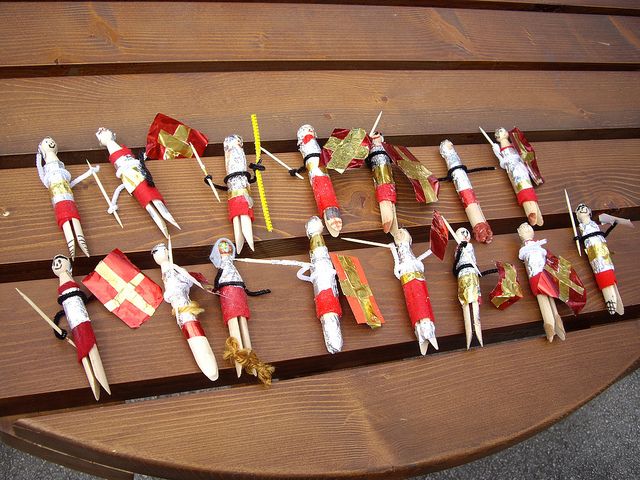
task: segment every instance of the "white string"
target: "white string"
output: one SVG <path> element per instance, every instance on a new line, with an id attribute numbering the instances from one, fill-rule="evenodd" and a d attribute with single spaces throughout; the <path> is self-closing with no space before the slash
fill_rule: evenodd
<path id="1" fill-rule="evenodd" d="M 70 187 L 73 188 L 73 187 L 89 177 L 94 173 L 98 173 L 100 169 L 100 165 L 96 165 L 91 167 L 85 172 L 72 181 L 70 183 Z"/>
<path id="2" fill-rule="evenodd" d="M 119 208 L 117 204 L 117 201 L 121 192 L 125 189 L 125 185 L 121 183 L 115 190 L 109 206 L 108 211 L 107 209 L 108 214 L 113 214 Z"/>

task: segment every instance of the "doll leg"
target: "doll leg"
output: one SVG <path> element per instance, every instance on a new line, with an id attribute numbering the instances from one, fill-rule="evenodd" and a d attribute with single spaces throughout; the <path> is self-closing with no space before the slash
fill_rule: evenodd
<path id="1" fill-rule="evenodd" d="M 618 303 L 622 304 L 619 301 L 619 294 L 617 290 L 617 285 L 613 284 L 615 285 L 610 285 L 602 289 L 602 294 L 604 298 L 606 307 L 609 314 L 613 315 L 618 312 Z M 622 308 L 622 312 L 624 312 L 623 307 Z"/>
<path id="2" fill-rule="evenodd" d="M 99 384 L 92 371 L 90 362 L 88 357 L 84 357 L 82 360 L 82 364 L 86 375 L 89 382 L 90 387 L 94 396 L 95 400 L 98 401 L 100 397 L 100 388 Z"/>
<path id="3" fill-rule="evenodd" d="M 239 317 L 239 324 L 243 347 L 247 349 L 252 349 L 252 345 L 249 332 L 248 323 L 246 318 L 242 316 Z M 250 373 L 257 377 L 257 373 L 254 368 Z"/>
<path id="4" fill-rule="evenodd" d="M 471 313 L 469 304 L 463 304 L 462 307 L 464 323 L 466 339 L 466 345 L 468 351 L 469 350 L 472 339 Z"/>
<path id="5" fill-rule="evenodd" d="M 71 259 L 74 260 L 75 258 L 75 240 L 73 232 L 70 221 L 65 221 L 62 226 L 63 231 L 68 248 Z"/>
<path id="6" fill-rule="evenodd" d="M 110 389 L 106 375 L 101 359 L 98 349 L 97 345 L 94 344 L 89 353 L 89 357 L 91 364 L 92 370 L 97 380 L 102 386 L 109 395 L 111 395 Z"/>
<path id="7" fill-rule="evenodd" d="M 156 211 L 151 203 L 148 203 L 145 208 L 153 220 L 166 238 L 169 239 L 169 235 L 168 230 L 164 221 L 157 211 Z"/>
<path id="8" fill-rule="evenodd" d="M 391 229 L 394 222 L 395 212 L 394 205 L 391 201 L 387 200 L 382 200 L 379 204 L 382 225 L 384 233 L 389 233 Z"/>
<path id="9" fill-rule="evenodd" d="M 233 217 L 232 223 L 233 223 L 234 236 L 236 248 L 238 254 L 241 252 L 244 245 L 244 238 L 242 232 L 240 221 L 240 217 L 235 216 L 237 217 Z"/>
<path id="10" fill-rule="evenodd" d="M 539 294 L 535 296 L 538 302 L 540 311 L 542 315 L 542 319 L 544 324 L 544 328 L 548 341 L 552 343 L 555 333 L 555 319 L 549 301 L 549 297 L 545 295 Z"/>
<path id="11" fill-rule="evenodd" d="M 542 215 L 537 202 L 535 201 L 526 201 L 522 203 L 522 205 L 528 220 L 528 223 L 533 226 L 535 225 L 542 226 L 543 224 L 543 220 Z"/>
<path id="12" fill-rule="evenodd" d="M 240 349 L 244 348 L 240 331 L 239 322 L 239 317 L 234 317 L 229 320 L 227 325 L 229 330 L 229 335 L 237 340 Z M 242 367 L 241 363 L 235 362 L 236 373 L 238 378 L 242 375 Z"/>
<path id="13" fill-rule="evenodd" d="M 549 297 L 549 302 L 554 316 L 555 324 L 555 333 L 560 339 L 564 341 L 566 337 L 566 333 L 564 327 L 562 319 L 559 314 L 555 302 L 553 298 Z"/>
<path id="14" fill-rule="evenodd" d="M 341 218 L 339 209 L 335 207 L 329 207 L 324 210 L 323 215 L 325 225 L 332 237 L 338 237 L 341 231 L 343 223 Z"/>
<path id="15" fill-rule="evenodd" d="M 481 346 L 483 346 L 483 342 L 479 310 L 479 303 L 476 301 L 471 304 L 472 307 L 474 328 L 476 336 Z"/>
<path id="16" fill-rule="evenodd" d="M 73 229 L 75 233 L 80 248 L 87 257 L 90 257 L 90 255 L 83 231 L 81 225 L 80 220 L 76 218 L 72 218 L 73 225 Z"/>
<path id="17" fill-rule="evenodd" d="M 251 218 L 247 215 L 242 215 L 238 218 L 240 218 L 240 224 L 243 236 L 249 247 L 254 251 L 254 244 Z"/>
<path id="18" fill-rule="evenodd" d="M 163 201 L 155 198 L 152 202 L 155 207 L 162 217 L 169 222 L 175 226 L 176 228 L 181 229 L 181 228 L 175 220 L 167 208 Z"/>

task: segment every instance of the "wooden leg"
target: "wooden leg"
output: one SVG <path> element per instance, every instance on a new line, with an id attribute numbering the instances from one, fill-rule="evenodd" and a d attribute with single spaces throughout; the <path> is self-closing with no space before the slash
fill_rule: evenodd
<path id="1" fill-rule="evenodd" d="M 474 328 L 476 336 L 481 346 L 483 346 L 483 341 L 481 325 L 480 321 L 479 304 L 478 302 L 474 302 L 470 305 L 472 306 Z"/>
<path id="2" fill-rule="evenodd" d="M 326 227 L 328 231 L 332 237 L 338 237 L 341 231 L 342 227 L 342 218 L 336 217 L 328 219 L 325 213 L 324 218 L 324 222 Z"/>
<path id="3" fill-rule="evenodd" d="M 83 231 L 81 225 L 80 220 L 76 218 L 72 218 L 73 225 L 73 229 L 75 232 L 76 237 L 81 250 L 88 258 L 90 255 Z"/>
<path id="4" fill-rule="evenodd" d="M 616 311 L 619 315 L 623 315 L 624 313 L 624 307 L 623 302 L 620 295 L 617 284 L 614 285 L 617 299 L 616 302 Z"/>
<path id="5" fill-rule="evenodd" d="M 246 215 L 240 215 L 240 224 L 243 236 L 245 240 L 251 249 L 254 252 L 254 243 L 252 227 L 252 222 L 250 217 Z"/>
<path id="6" fill-rule="evenodd" d="M 383 231 L 386 233 L 389 233 L 393 225 L 394 221 L 394 205 L 391 201 L 385 200 L 379 203 L 380 212 Z"/>
<path id="7" fill-rule="evenodd" d="M 545 295 L 540 294 L 535 296 L 538 302 L 540 311 L 542 315 L 542 319 L 544 324 L 544 328 L 548 341 L 552 343 L 555 333 L 555 319 L 549 302 L 550 298 Z"/>
<path id="8" fill-rule="evenodd" d="M 94 345 L 89 352 L 89 357 L 93 373 L 97 380 L 102 386 L 109 395 L 111 395 L 111 393 L 107 378 L 101 359 L 98 349 L 97 345 Z"/>
<path id="9" fill-rule="evenodd" d="M 470 305 L 465 303 L 462 307 L 464 323 L 466 339 L 466 347 L 468 351 L 472 340 L 472 333 L 471 318 Z"/>
<path id="10" fill-rule="evenodd" d="M 156 211 L 151 203 L 148 203 L 145 208 L 153 220 L 166 238 L 169 239 L 169 234 L 168 230 L 164 221 L 157 211 Z"/>
<path id="11" fill-rule="evenodd" d="M 62 227 L 65 238 L 68 248 L 71 259 L 74 260 L 75 258 L 75 240 L 73 232 L 70 221 L 68 221 L 63 223 Z"/>
<path id="12" fill-rule="evenodd" d="M 537 202 L 533 201 L 524 201 L 522 206 L 527 217 L 528 223 L 533 226 L 537 225 L 540 226 L 543 224 L 542 216 Z"/>
<path id="13" fill-rule="evenodd" d="M 228 322 L 229 335 L 237 340 L 237 341 L 241 350 L 244 347 L 242 340 L 239 326 L 238 317 L 232 317 Z M 236 373 L 238 378 L 242 375 L 242 367 L 241 363 L 235 362 Z"/>
<path id="14" fill-rule="evenodd" d="M 153 205 L 155 206 L 157 210 L 163 218 L 175 226 L 176 228 L 181 229 L 181 228 L 169 211 L 163 201 L 157 199 L 152 201 Z"/>
<path id="15" fill-rule="evenodd" d="M 602 292 L 607 310 L 610 315 L 614 315 L 615 313 L 624 314 L 624 309 L 616 284 L 605 287 Z"/>
<path id="16" fill-rule="evenodd" d="M 252 349 L 252 345 L 249 332 L 248 323 L 246 318 L 240 315 L 239 320 L 239 324 L 241 336 L 244 348 Z M 257 373 L 254 368 L 250 373 L 257 377 Z"/>
<path id="17" fill-rule="evenodd" d="M 100 388 L 99 384 L 94 375 L 91 367 L 90 362 L 88 357 L 84 357 L 82 360 L 82 364 L 86 375 L 89 382 L 89 385 L 93 393 L 95 400 L 98 401 L 100 397 Z"/>
<path id="18" fill-rule="evenodd" d="M 187 339 L 190 348 L 194 358 L 198 366 L 205 376 L 212 381 L 216 381 L 219 376 L 217 361 L 206 336 L 195 336 Z"/>
<path id="19" fill-rule="evenodd" d="M 238 254 L 241 252 L 244 245 L 244 239 L 240 223 L 240 217 L 233 217 L 233 223 L 234 237 L 236 246 L 236 250 Z"/>
<path id="20" fill-rule="evenodd" d="M 566 337 L 566 333 L 564 327 L 562 319 L 558 312 L 557 307 L 553 298 L 549 297 L 549 302 L 554 316 L 555 324 L 555 333 L 560 339 L 564 341 Z"/>

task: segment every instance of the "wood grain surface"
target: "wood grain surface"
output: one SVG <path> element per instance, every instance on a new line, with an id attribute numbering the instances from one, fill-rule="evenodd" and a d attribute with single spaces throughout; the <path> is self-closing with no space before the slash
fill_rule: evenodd
<path id="1" fill-rule="evenodd" d="M 289 140 L 291 151 L 295 151 L 295 134 L 300 125 L 310 122 L 325 139 L 335 127 L 371 126 L 380 110 L 384 111 L 380 127 L 388 136 L 408 136 L 469 134 L 480 141 L 478 126 L 517 125 L 524 131 L 562 131 L 565 139 L 571 139 L 573 132 L 592 129 L 637 129 L 640 122 L 640 107 L 628 99 L 640 97 L 640 72 L 537 72 L 515 71 L 508 74 L 498 71 L 394 71 L 312 72 L 252 72 L 97 76 L 62 78 L 0 79 L 0 108 L 4 113 L 0 131 L 0 155 L 24 154 L 33 155 L 39 142 L 48 135 L 56 139 L 61 152 L 77 150 L 101 150 L 94 135 L 98 127 L 106 126 L 114 130 L 123 144 L 131 147 L 144 146 L 148 129 L 157 112 L 161 112 L 179 119 L 209 136 L 211 143 L 221 143 L 226 134 L 237 133 L 252 140 L 250 113 L 258 114 L 263 141 Z"/>
<path id="2" fill-rule="evenodd" d="M 546 142 L 536 143 L 540 167 L 548 182 L 537 189 L 542 210 L 548 227 L 570 226 L 562 188 L 567 188 L 574 203 L 585 202 L 595 210 L 613 210 L 615 214 L 639 219 L 640 194 L 636 187 L 640 182 L 640 173 L 629 165 L 637 163 L 640 140 Z M 0 191 L 5 192 L 0 204 L 0 275 L 1 281 L 51 277 L 50 261 L 53 256 L 67 250 L 64 238 L 56 223 L 48 192 L 41 184 L 34 169 L 5 169 L 0 176 Z M 172 230 L 172 240 L 177 262 L 198 263 L 208 256 L 208 250 L 218 236 L 234 236 L 227 215 L 226 202 L 217 203 L 209 188 L 203 183 L 201 171 L 192 159 L 147 163 L 171 211 L 182 227 L 182 231 Z M 147 251 L 164 238 L 149 216 L 132 197 L 124 194 L 120 197 L 120 213 L 125 229 L 121 229 L 106 211 L 106 204 L 92 178 L 75 187 L 75 196 L 82 219 L 83 228 L 93 257 L 89 259 L 78 257 L 75 267 L 77 275 L 90 272 L 102 256 L 117 247 L 131 255 L 137 265 L 147 268 L 156 267 Z M 308 246 L 303 225 L 317 211 L 308 179 L 295 179 L 272 160 L 265 158 L 268 171 L 263 176 L 274 227 L 274 232 L 267 232 L 261 210 L 257 207 L 253 233 L 258 241 L 256 256 L 263 257 L 307 252 Z M 370 172 L 365 168 L 332 175 L 345 222 L 344 233 L 366 235 L 381 241 L 388 241 L 382 232 Z M 435 208 L 454 224 L 468 222 L 452 183 L 443 181 L 439 202 L 428 205 L 418 204 L 406 178 L 397 170 L 395 176 L 398 189 L 398 217 L 401 224 L 410 227 L 417 240 L 426 240 L 432 213 Z M 499 168 L 493 171 L 472 174 L 471 179 L 484 212 L 497 233 L 512 233 L 522 220 L 523 212 L 517 203 L 505 172 Z M 498 164 L 489 145 L 458 145 L 456 149 L 469 168 Z M 446 176 L 446 166 L 436 146 L 411 149 L 423 163 L 438 176 Z M 103 164 L 99 175 L 108 192 L 112 192 L 119 183 L 110 164 Z M 208 169 L 220 183 L 224 174 L 223 158 L 204 158 Z M 279 155 L 291 166 L 302 164 L 299 152 Z M 68 166 L 74 177 L 87 168 L 79 166 Z M 580 177 L 573 175 L 578 169 L 584 172 Z M 501 124 L 486 124 L 488 130 Z M 22 264 L 17 273 L 14 264 Z M 263 141 L 265 148 L 269 149 L 269 142 Z M 334 248 L 345 248 L 332 242 Z"/>
<path id="3" fill-rule="evenodd" d="M 282 477 L 329 478 L 401 478 L 444 468 L 499 450 L 550 425 L 594 396 L 635 365 L 640 357 L 640 333 L 638 320 L 576 332 L 565 342 L 549 344 L 541 338 L 490 346 L 470 352 L 456 352 L 425 359 L 415 359 L 279 382 L 267 391 L 259 391 L 259 387 L 221 390 L 114 407 L 68 415 L 54 415 L 17 421 L 17 434 L 46 445 L 55 446 L 74 455 L 117 467 L 169 478 L 278 478 Z"/>
<path id="4" fill-rule="evenodd" d="M 376 332 L 356 324 L 344 301 L 342 327 L 344 339 L 344 352 L 333 356 L 326 353 L 320 327 L 316 318 L 311 286 L 298 280 L 292 267 L 237 264 L 249 289 L 273 288 L 272 294 L 250 299 L 252 314 L 250 326 L 254 348 L 264 360 L 276 364 L 276 376 L 282 378 L 373 362 L 419 355 L 417 344 L 407 316 L 400 283 L 393 275 L 393 260 L 387 249 L 376 248 L 354 251 L 347 250 L 352 244 L 342 241 L 342 251 L 355 254 L 360 259 L 387 323 Z M 235 383 L 234 371 L 221 359 L 227 334 L 222 322 L 218 300 L 195 288 L 191 296 L 207 310 L 200 318 L 222 370 L 219 381 L 212 385 L 199 371 L 167 305 L 163 303 L 152 319 L 133 332 L 95 300 L 87 305 L 115 400 Z M 33 411 L 93 403 L 82 369 L 77 365 L 73 348 L 55 339 L 50 329 L 15 292 L 14 287 L 20 288 L 51 316 L 58 310 L 55 279 L 0 284 L 0 297 L 12 300 L 0 306 L 0 315 L 8 332 L 28 331 L 29 335 L 8 335 L 0 338 L 0 407 L 6 412 Z M 523 266 L 517 257 L 519 242 L 515 234 L 498 236 L 490 246 L 475 246 L 480 269 L 493 268 L 494 260 L 508 261 L 516 266 L 526 297 L 505 311 L 498 311 L 486 300 L 481 310 L 485 342 L 490 343 L 523 336 L 544 334 L 537 305 L 530 293 Z M 456 298 L 456 282 L 452 276 L 453 244 L 449 249 L 443 263 L 432 257 L 425 263 L 430 294 L 436 318 L 438 340 L 443 351 L 464 348 L 462 313 Z M 559 307 L 569 330 L 618 319 L 607 314 L 586 258 L 578 257 L 570 229 L 541 231 L 537 238 L 547 238 L 549 250 L 568 259 L 575 267 L 589 293 L 587 305 L 579 317 L 572 317 L 565 305 Z M 610 238 L 621 293 L 629 316 L 640 313 L 640 292 L 635 288 L 640 276 L 630 260 L 640 239 L 640 228 L 625 230 Z M 212 280 L 216 271 L 210 263 L 186 267 L 191 271 L 199 271 Z M 496 276 L 489 276 L 480 282 L 485 295 L 495 286 Z M 160 284 L 159 269 L 144 272 Z M 426 250 L 429 244 L 416 243 L 413 250 L 418 254 Z M 308 256 L 287 257 L 304 261 Z M 245 376 L 242 381 L 253 381 Z"/>
<path id="5" fill-rule="evenodd" d="M 101 73 L 130 71 L 134 63 L 138 72 L 159 63 L 168 71 L 191 62 L 190 68 L 244 68 L 243 63 L 278 63 L 282 69 L 287 61 L 307 65 L 333 62 L 351 69 L 350 62 L 391 62 L 401 69 L 404 62 L 420 64 L 483 64 L 487 67 L 515 64 L 536 68 L 541 64 L 569 63 L 573 64 L 638 66 L 640 59 L 638 31 L 640 20 L 632 17 L 609 17 L 593 15 L 380 6 L 293 4 L 153 2 L 38 2 L 29 4 L 7 2 L 0 11 L 0 20 L 5 27 L 0 34 L 3 50 L 0 61 L 6 73 L 28 72 L 14 67 L 55 67 L 45 70 L 48 75 L 60 71 L 73 75 L 94 64 L 102 65 Z M 334 40 L 348 37 L 350 41 L 338 43 Z M 580 33 L 589 31 L 588 39 Z M 60 66 L 74 66 L 61 71 Z M 232 62 L 224 67 L 214 65 Z"/>

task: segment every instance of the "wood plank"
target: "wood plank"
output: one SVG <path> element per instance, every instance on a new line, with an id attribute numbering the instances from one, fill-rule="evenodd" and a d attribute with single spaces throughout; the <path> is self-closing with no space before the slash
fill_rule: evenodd
<path id="1" fill-rule="evenodd" d="M 15 428 L 19 435 L 58 447 L 69 454 L 146 474 L 175 478 L 277 478 L 281 477 L 316 478 L 402 478 L 453 466 L 504 448 L 551 425 L 586 402 L 638 363 L 640 356 L 640 322 L 631 321 L 576 332 L 568 342 L 548 344 L 540 338 L 492 346 L 471 352 L 456 352 L 429 359 L 416 359 L 280 382 L 265 392 L 252 387 L 222 390 L 77 413 L 74 417 L 55 415 L 19 421 Z"/>
<path id="2" fill-rule="evenodd" d="M 618 214 L 638 218 L 640 171 L 628 167 L 640 148 L 640 140 L 547 142 L 535 143 L 541 168 L 548 182 L 537 190 L 548 227 L 569 226 L 562 186 L 567 188 L 574 202 L 584 201 L 596 210 L 615 210 Z M 4 198 L 0 207 L 0 281 L 51 277 L 50 258 L 66 249 L 64 238 L 55 221 L 47 190 L 42 187 L 34 169 L 4 169 L 0 178 L 0 190 L 15 193 Z M 171 234 L 177 262 L 198 264 L 206 257 L 214 238 L 233 236 L 225 203 L 218 204 L 202 180 L 202 174 L 194 161 L 180 160 L 147 163 L 173 214 L 184 230 Z M 102 256 L 116 247 L 131 254 L 136 264 L 146 268 L 156 267 L 147 251 L 164 238 L 148 215 L 128 194 L 120 197 L 120 214 L 126 229 L 121 230 L 112 217 L 106 214 L 106 204 L 91 178 L 77 187 L 75 195 L 92 255 L 91 259 L 77 258 L 75 267 L 77 275 L 91 271 Z M 267 233 L 260 208 L 256 208 L 255 237 L 259 240 L 256 255 L 262 257 L 305 252 L 308 247 L 303 224 L 317 212 L 308 180 L 292 179 L 286 171 L 269 159 L 264 159 L 268 168 L 264 180 L 275 230 Z M 365 168 L 340 175 L 332 174 L 345 222 L 344 233 L 368 234 L 385 242 L 369 173 Z M 497 233 L 512 233 L 523 217 L 504 170 L 472 174 L 473 184 L 485 214 Z M 397 171 L 399 222 L 414 231 L 417 240 L 425 240 L 434 207 L 455 224 L 468 222 L 452 184 L 443 183 L 439 202 L 427 206 L 416 203 L 409 182 Z M 469 168 L 497 164 L 489 145 L 461 145 L 456 148 Z M 435 146 L 411 149 L 437 176 L 446 176 L 446 167 Z M 119 183 L 112 166 L 103 164 L 99 177 L 111 193 Z M 223 175 L 223 158 L 205 158 L 208 168 L 220 182 Z M 290 165 L 299 165 L 302 159 L 298 153 L 280 155 Z M 74 176 L 82 172 L 83 166 L 68 167 Z M 506 117 L 505 125 L 512 125 L 515 118 Z M 576 171 L 585 171 L 584 177 L 576 178 Z M 16 185 L 29 185 L 30 188 L 16 189 Z M 484 124 L 489 129 L 500 124 Z"/>
<path id="3" fill-rule="evenodd" d="M 296 4 L 131 2 L 8 2 L 0 11 L 0 20 L 5 27 L 0 34 L 0 43 L 4 46 L 0 62 L 9 75 L 29 74 L 27 70 L 9 67 L 43 67 L 47 75 L 61 73 L 74 75 L 93 71 L 81 66 L 99 64 L 101 74 L 159 70 L 153 64 L 164 64 L 163 71 L 173 71 L 181 65 L 202 62 L 212 69 L 243 68 L 242 63 L 281 64 L 270 68 L 282 69 L 287 61 L 309 66 L 315 63 L 335 62 L 349 69 L 351 62 L 391 62 L 399 66 L 409 62 L 421 65 L 449 63 L 453 66 L 477 63 L 494 67 L 503 64 L 508 67 L 555 63 L 637 66 L 640 60 L 638 29 L 640 20 L 632 17 L 608 17 L 545 13 L 381 6 Z M 246 22 L 247 18 L 259 19 L 259 26 Z M 371 28 L 371 18 L 378 19 L 375 30 Z M 189 22 L 170 21 L 187 17 Z M 351 40 L 337 44 L 343 37 Z"/>
<path id="4" fill-rule="evenodd" d="M 296 279 L 294 268 L 238 264 L 248 288 L 272 288 L 272 294 L 250 300 L 252 312 L 251 330 L 254 347 L 263 359 L 276 365 L 278 379 L 307 373 L 418 355 L 417 343 L 407 317 L 400 284 L 392 274 L 393 260 L 386 248 L 373 248 L 359 251 L 345 250 L 360 258 L 386 321 L 381 329 L 374 331 L 356 324 L 345 302 L 343 320 L 344 352 L 333 356 L 327 354 L 315 313 L 311 286 Z M 199 372 L 166 304 L 162 305 L 151 320 L 133 332 L 97 302 L 89 303 L 88 308 L 115 400 L 234 383 L 236 374 L 221 359 L 228 333 L 220 319 L 219 302 L 201 291 L 192 291 L 192 298 L 207 310 L 200 318 L 221 367 L 221 379 L 213 385 Z M 82 369 L 77 366 L 72 348 L 54 338 L 49 328 L 13 290 L 18 286 L 51 316 L 57 311 L 55 279 L 0 284 L 0 297 L 6 299 L 0 307 L 0 317 L 7 332 L 17 332 L 0 338 L 0 407 L 5 412 L 48 410 L 93 403 Z M 478 245 L 475 252 L 481 269 L 492 268 L 494 260 L 508 261 L 516 265 L 526 296 L 503 313 L 486 301 L 481 310 L 485 343 L 491 343 L 525 335 L 543 335 L 537 304 L 529 292 L 523 267 L 517 256 L 519 243 L 515 234 L 498 236 L 490 246 Z M 438 340 L 443 351 L 465 347 L 460 306 L 456 300 L 456 283 L 452 277 L 453 244 L 443 262 L 431 257 L 426 262 L 427 278 L 436 319 Z M 586 259 L 578 257 L 570 229 L 540 232 L 540 238 L 547 238 L 549 250 L 568 259 L 575 267 L 589 293 L 588 302 L 580 316 L 566 318 L 567 330 L 582 328 L 592 323 L 618 320 L 607 315 Z M 619 231 L 609 240 L 614 252 L 620 291 L 629 315 L 640 314 L 640 273 L 629 259 L 635 254 L 640 237 L 640 228 Z M 189 271 L 200 271 L 210 279 L 215 278 L 212 264 L 189 266 Z M 495 284 L 496 277 L 485 277 L 481 283 L 486 296 Z M 418 254 L 426 250 L 428 244 L 416 243 L 413 250 Z M 160 282 L 158 270 L 145 271 L 153 280 Z M 559 312 L 566 316 L 570 311 L 562 305 Z M 304 255 L 287 257 L 305 261 Z M 342 242 L 342 249 L 351 245 Z"/>

